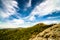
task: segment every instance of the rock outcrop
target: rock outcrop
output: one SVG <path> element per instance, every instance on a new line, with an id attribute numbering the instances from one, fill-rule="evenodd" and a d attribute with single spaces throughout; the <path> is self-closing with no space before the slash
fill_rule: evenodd
<path id="1" fill-rule="evenodd" d="M 35 38 L 31 38 L 28 40 L 60 40 L 60 24 L 56 24 L 58 25 L 55 25 L 47 29 L 42 32 L 40 32 Z"/>

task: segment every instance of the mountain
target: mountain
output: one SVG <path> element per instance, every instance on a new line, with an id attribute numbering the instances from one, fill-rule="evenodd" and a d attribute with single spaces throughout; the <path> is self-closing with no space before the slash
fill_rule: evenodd
<path id="1" fill-rule="evenodd" d="M 14 28 L 10 29 L 0 29 L 0 40 L 31 40 L 29 39 L 34 40 L 30 38 L 32 38 L 32 36 L 35 40 L 36 35 L 37 35 L 41 32 L 48 28 L 52 27 L 57 24 L 53 24 L 47 25 L 42 23 L 38 23 L 40 24 L 37 24 L 31 27 L 27 28 L 18 28 L 12 29 Z"/>
<path id="2" fill-rule="evenodd" d="M 42 32 L 40 32 L 39 35 L 38 33 L 34 39 L 33 37 L 28 40 L 60 40 L 60 24 L 56 24 L 58 25 L 55 25 L 51 27 L 46 29 Z"/>

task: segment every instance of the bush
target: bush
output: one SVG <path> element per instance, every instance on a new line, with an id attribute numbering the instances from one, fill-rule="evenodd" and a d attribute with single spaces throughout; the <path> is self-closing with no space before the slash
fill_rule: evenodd
<path id="1" fill-rule="evenodd" d="M 8 29 L 1 29 L 0 32 L 0 40 L 28 40 L 32 35 L 36 35 L 41 32 L 47 28 L 48 28 L 54 25 L 46 25 L 42 23 L 40 24 L 38 24 L 32 27 L 26 28 L 22 28 L 18 29 L 20 28 L 16 29 L 12 29 L 14 30 Z"/>

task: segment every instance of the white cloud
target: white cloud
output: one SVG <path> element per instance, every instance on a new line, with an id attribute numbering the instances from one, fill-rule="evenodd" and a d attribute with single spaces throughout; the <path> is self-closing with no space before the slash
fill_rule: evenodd
<path id="1" fill-rule="evenodd" d="M 24 20 L 22 19 L 15 19 L 11 21 L 13 22 L 11 23 L 17 24 L 15 25 L 24 24 Z"/>
<path id="2" fill-rule="evenodd" d="M 26 10 L 31 7 L 31 4 L 32 0 L 29 0 L 26 4 L 24 10 L 24 11 L 28 11 Z"/>
<path id="3" fill-rule="evenodd" d="M 58 23 L 60 21 L 50 20 L 51 21 L 47 20 L 42 22 L 42 23 L 49 24 Z"/>
<path id="4" fill-rule="evenodd" d="M 25 19 L 30 19 L 31 21 L 34 21 L 35 20 L 35 15 L 37 15 L 41 17 L 41 16 L 45 16 L 45 15 L 52 14 L 52 12 L 55 12 L 56 10 L 60 10 L 60 0 L 46 0 L 35 7 L 33 10 L 30 15 L 25 18 Z M 36 19 L 37 20 L 37 19 Z M 51 21 L 50 22 L 51 22 Z M 53 23 L 54 23 L 54 22 Z"/>
<path id="5" fill-rule="evenodd" d="M 28 4 L 27 2 L 27 7 L 31 7 L 31 1 L 33 0 L 29 0 Z"/>
<path id="6" fill-rule="evenodd" d="M 19 4 L 14 0 L 1 0 L 2 4 L 2 8 L 3 6 L 2 11 L 0 8 L 1 12 L 0 10 L 1 14 L 1 15 L 3 18 L 10 17 L 8 16 L 12 15 L 16 13 L 16 9 L 14 9 L 19 7 L 17 5 Z"/>
<path id="7" fill-rule="evenodd" d="M 29 27 L 33 27 L 31 26 L 35 25 L 39 23 L 50 24 L 56 23 L 60 23 L 60 20 L 46 20 L 33 23 L 29 22 L 24 23 L 24 20 L 19 19 L 19 20 L 16 19 L 10 22 L 9 21 L 5 23 L 1 24 L 0 23 L 0 28 L 15 28 L 22 27 L 24 28 Z"/>
<path id="8" fill-rule="evenodd" d="M 30 21 L 34 21 L 35 20 L 35 15 L 44 16 L 45 15 L 51 14 L 53 12 L 57 10 L 60 10 L 60 0 L 47 0 L 43 2 L 35 7 L 34 10 L 31 12 L 31 14 L 27 17 L 23 19 L 20 19 L 20 17 L 17 15 L 16 15 L 19 19 L 15 19 L 11 21 L 8 21 L 5 23 L 4 24 L 0 24 L 0 28 L 15 28 L 15 27 L 22 27 L 22 26 L 26 26 L 27 28 L 28 26 L 34 25 L 34 24 L 42 22 L 40 23 L 51 24 L 51 23 L 59 23 L 60 21 L 57 20 L 44 20 L 44 21 L 35 22 L 36 23 L 30 22 Z M 6 18 L 6 17 L 9 17 L 11 15 L 15 14 L 16 13 L 16 10 L 15 7 L 18 8 L 18 6 L 17 5 L 19 4 L 15 0 L 2 0 L 2 3 L 3 3 L 3 10 L 0 10 L 0 13 L 2 13 L 0 14 L 1 17 Z M 31 0 L 29 0 L 29 2 L 28 4 L 27 7 L 30 7 L 31 6 Z M 26 19 L 28 21 L 29 20 L 29 22 L 26 22 L 26 24 L 25 24 L 25 20 L 24 19 Z M 53 17 L 54 18 L 54 17 Z M 37 19 L 36 20 L 37 20 Z"/>
<path id="9" fill-rule="evenodd" d="M 15 19 L 11 21 L 8 20 L 6 23 L 1 23 L 0 26 L 0 28 L 14 28 L 23 27 L 23 25 L 25 21 L 22 19 Z"/>
<path id="10" fill-rule="evenodd" d="M 47 0 L 43 2 L 36 6 L 32 12 L 31 12 L 30 16 L 33 15 L 33 16 L 37 15 L 42 16 L 50 14 L 53 14 L 51 13 L 57 10 L 60 10 L 60 0 Z"/>
<path id="11" fill-rule="evenodd" d="M 60 23 L 60 20 L 45 20 L 43 21 L 37 22 L 34 24 L 42 23 L 47 24 L 51 24 L 58 23 L 56 24 Z"/>
<path id="12" fill-rule="evenodd" d="M 29 19 L 30 21 L 34 21 L 35 20 L 35 16 L 31 16 Z"/>
<path id="13" fill-rule="evenodd" d="M 57 16 L 53 17 L 49 17 L 46 19 L 53 19 L 60 18 L 60 16 Z"/>
<path id="14" fill-rule="evenodd" d="M 0 29 L 3 28 L 17 28 L 17 26 L 10 23 L 2 23 L 4 24 L 0 24 Z"/>

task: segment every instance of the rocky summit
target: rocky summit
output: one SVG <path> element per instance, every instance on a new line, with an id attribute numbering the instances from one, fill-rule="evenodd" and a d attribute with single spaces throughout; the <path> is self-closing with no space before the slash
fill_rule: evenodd
<path id="1" fill-rule="evenodd" d="M 46 29 L 38 34 L 37 35 L 37 36 L 33 38 L 33 37 L 28 40 L 60 40 L 60 24 L 56 24 L 58 25 L 53 25 L 53 26 Z"/>

